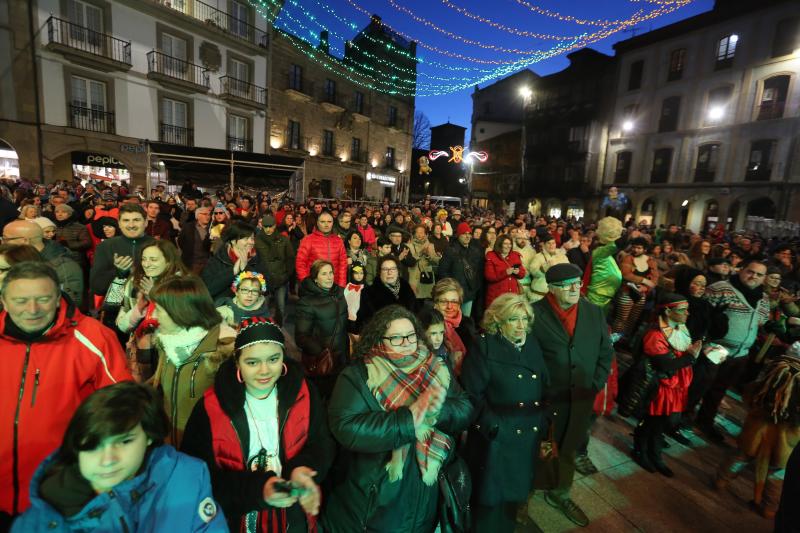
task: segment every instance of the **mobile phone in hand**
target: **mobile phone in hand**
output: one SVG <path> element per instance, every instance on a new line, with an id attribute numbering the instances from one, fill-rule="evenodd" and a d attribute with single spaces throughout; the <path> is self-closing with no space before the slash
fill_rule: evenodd
<path id="1" fill-rule="evenodd" d="M 290 481 L 282 481 L 276 482 L 273 486 L 273 490 L 277 492 L 283 493 L 291 497 L 300 497 L 306 494 L 309 489 L 301 486 L 297 485 Z"/>

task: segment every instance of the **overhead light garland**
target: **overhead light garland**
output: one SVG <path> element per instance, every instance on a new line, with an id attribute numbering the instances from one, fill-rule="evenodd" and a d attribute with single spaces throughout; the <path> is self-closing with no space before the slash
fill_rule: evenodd
<path id="1" fill-rule="evenodd" d="M 289 42 L 313 61 L 356 84 L 368 89 L 400 96 L 433 96 L 451 93 L 511 74 L 538 62 L 588 45 L 634 25 L 676 10 L 688 4 L 693 0 L 631 0 L 653 4 L 658 7 L 649 12 L 638 11 L 629 19 L 622 21 L 588 21 L 541 9 L 523 0 L 516 1 L 546 12 L 547 16 L 551 16 L 572 22 L 587 24 L 593 22 L 602 29 L 590 34 L 583 34 L 545 50 L 515 51 L 526 56 L 515 60 L 502 60 L 471 57 L 427 44 L 380 21 L 382 27 L 436 54 L 477 63 L 499 65 L 493 68 L 479 67 L 472 65 L 455 65 L 429 60 L 422 56 L 416 57 L 407 50 L 392 43 L 377 39 L 368 32 L 361 32 L 359 36 L 408 61 L 416 61 L 419 71 L 374 54 L 326 26 L 319 18 L 302 7 L 297 0 L 288 0 L 288 4 L 301 11 L 303 16 L 323 31 L 327 31 L 370 60 L 368 61 L 343 60 L 317 50 L 311 39 L 319 40 L 319 33 L 311 29 L 276 0 L 248 0 L 268 21 L 284 28 Z M 358 24 L 339 15 L 320 0 L 314 1 L 349 30 L 358 30 Z M 429 72 L 432 68 L 474 74 L 460 77 L 438 76 Z M 353 8 L 366 15 L 372 15 L 352 0 L 347 1 Z M 273 21 L 274 6 L 286 16 Z M 464 9 L 448 0 L 440 0 L 457 11 Z M 490 25 L 495 22 L 476 15 L 477 19 Z M 424 25 L 424 19 L 411 14 L 413 19 Z M 456 34 L 439 29 L 451 38 L 457 38 Z M 393 0 L 387 0 L 394 7 L 405 10 Z M 515 30 L 500 24 L 496 29 Z"/>

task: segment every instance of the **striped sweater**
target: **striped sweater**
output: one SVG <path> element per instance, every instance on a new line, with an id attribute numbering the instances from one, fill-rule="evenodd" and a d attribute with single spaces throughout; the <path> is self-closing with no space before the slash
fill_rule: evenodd
<path id="1" fill-rule="evenodd" d="M 742 293 L 735 288 L 729 281 L 720 281 L 708 286 L 704 297 L 715 307 L 727 306 L 725 313 L 728 318 L 728 332 L 723 338 L 714 340 L 729 350 L 729 357 L 741 357 L 747 355 L 756 338 L 759 327 L 766 323 L 769 317 L 769 302 L 768 297 L 765 293 L 755 308 L 750 305 Z"/>

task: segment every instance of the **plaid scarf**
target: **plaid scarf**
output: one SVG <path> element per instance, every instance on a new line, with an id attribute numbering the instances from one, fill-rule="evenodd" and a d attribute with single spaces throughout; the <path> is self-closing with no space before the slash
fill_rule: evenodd
<path id="1" fill-rule="evenodd" d="M 368 376 L 367 385 L 385 412 L 412 405 L 419 396 L 435 382 L 447 390 L 449 386 L 451 377 L 447 368 L 438 357 L 434 357 L 421 343 L 416 352 L 409 355 L 403 355 L 381 344 L 372 349 L 365 359 Z M 441 465 L 446 460 L 454 442 L 450 436 L 435 428 L 439 413 L 428 412 L 424 422 L 416 431 L 416 458 L 425 484 L 431 486 L 436 482 Z M 390 482 L 402 479 L 403 467 L 411 444 L 407 444 L 393 451 L 390 462 L 386 465 Z"/>

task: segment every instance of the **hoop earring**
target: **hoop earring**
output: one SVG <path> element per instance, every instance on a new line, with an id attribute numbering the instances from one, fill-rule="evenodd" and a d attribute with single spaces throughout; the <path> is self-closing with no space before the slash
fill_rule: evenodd
<path id="1" fill-rule="evenodd" d="M 283 371 L 281 375 L 282 376 L 286 376 L 288 373 L 288 368 L 286 364 L 287 363 L 283 363 Z"/>
<path id="2" fill-rule="evenodd" d="M 236 374 L 237 380 L 239 383 L 243 383 L 243 379 L 239 368 L 237 368 Z"/>

